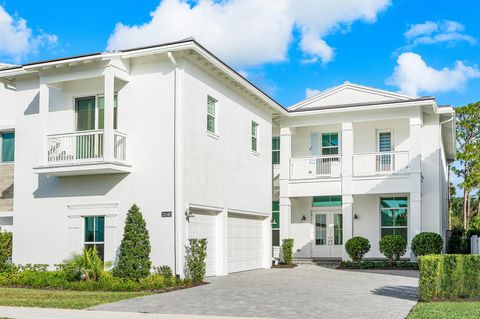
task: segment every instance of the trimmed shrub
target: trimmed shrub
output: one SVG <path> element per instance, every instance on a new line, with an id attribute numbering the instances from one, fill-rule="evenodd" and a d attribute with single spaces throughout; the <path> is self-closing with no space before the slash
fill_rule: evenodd
<path id="1" fill-rule="evenodd" d="M 168 266 L 164 265 L 164 266 L 155 267 L 154 270 L 155 273 L 158 274 L 162 275 L 165 278 L 170 278 L 174 277 L 172 269 Z"/>
<path id="2" fill-rule="evenodd" d="M 407 245 L 405 241 L 402 236 L 398 235 L 387 235 L 382 238 L 379 243 L 379 249 L 382 254 L 388 259 L 390 267 L 392 266 L 405 254 Z"/>
<path id="3" fill-rule="evenodd" d="M 432 254 L 441 254 L 443 247 L 443 239 L 439 234 L 431 232 L 423 232 L 418 234 L 414 237 L 412 241 L 411 246 L 412 251 L 417 257 Z"/>
<path id="4" fill-rule="evenodd" d="M 204 239 L 189 239 L 190 245 L 186 247 L 187 257 L 187 278 L 191 279 L 194 282 L 201 282 L 204 280 L 206 273 L 206 265 L 205 261 L 207 254 L 207 239 L 203 238 Z"/>
<path id="5" fill-rule="evenodd" d="M 366 253 L 370 250 L 371 246 L 368 239 L 362 237 L 356 236 L 358 237 L 353 237 L 346 242 L 345 247 L 346 251 L 350 257 L 354 262 L 359 263 L 363 258 Z"/>
<path id="6" fill-rule="evenodd" d="M 283 239 L 282 245 L 281 248 L 283 259 L 285 264 L 289 265 L 293 264 L 293 253 L 294 239 Z"/>
<path id="7" fill-rule="evenodd" d="M 465 298 L 474 299 L 480 298 L 480 255 L 429 255 L 420 257 L 419 270 L 420 270 L 419 291 L 419 296 L 422 301 L 461 299 Z"/>
<path id="8" fill-rule="evenodd" d="M 144 278 L 150 274 L 151 265 L 150 254 L 151 249 L 148 231 L 146 227 L 146 223 L 138 207 L 134 204 L 128 212 L 125 224 L 123 238 L 120 247 L 118 263 L 113 271 L 113 275 L 117 277 L 136 279 Z"/>
<path id="9" fill-rule="evenodd" d="M 0 231 L 0 271 L 5 271 L 8 266 L 8 261 L 9 259 L 12 255 L 12 232 Z"/>
<path id="10" fill-rule="evenodd" d="M 460 254 L 465 252 L 465 246 L 463 238 L 464 238 L 465 232 L 464 228 L 461 226 L 455 226 L 451 231 L 450 237 L 447 243 L 447 253 L 452 254 Z"/>

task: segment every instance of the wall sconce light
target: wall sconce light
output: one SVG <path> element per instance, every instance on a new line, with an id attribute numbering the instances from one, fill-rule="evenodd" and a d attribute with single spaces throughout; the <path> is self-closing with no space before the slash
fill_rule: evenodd
<path id="1" fill-rule="evenodd" d="M 187 221 L 191 220 L 189 219 L 195 217 L 190 211 L 188 207 L 185 212 L 185 214 Z"/>
<path id="2" fill-rule="evenodd" d="M 301 221 L 306 221 L 306 217 L 304 214 L 301 219 Z"/>
<path id="3" fill-rule="evenodd" d="M 355 219 L 359 219 L 358 218 L 357 214 L 354 214 L 353 218 Z"/>

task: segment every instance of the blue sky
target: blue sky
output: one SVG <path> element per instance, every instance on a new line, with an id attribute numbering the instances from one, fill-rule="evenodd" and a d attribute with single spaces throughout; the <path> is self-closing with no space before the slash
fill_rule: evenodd
<path id="1" fill-rule="evenodd" d="M 270 94 L 284 106 L 288 106 L 305 98 L 307 87 L 314 93 L 348 81 L 389 90 L 418 95 L 435 95 L 439 104 L 461 105 L 480 100 L 480 18 L 480 2 L 469 0 L 446 1 L 414 0 L 343 0 L 331 1 L 293 0 L 231 1 L 190 1 L 182 7 L 178 0 L 166 0 L 163 4 L 158 0 L 126 1 L 84 1 L 79 5 L 64 1 L 39 1 L 3 0 L 0 4 L 4 12 L 0 20 L 0 37 L 4 37 L 0 46 L 0 62 L 20 63 L 158 42 L 182 38 L 191 33 L 198 40 Z M 14 32 L 7 42 L 5 32 Z M 16 51 L 5 46 L 20 46 Z M 212 39 L 211 33 L 223 33 Z M 399 70 L 392 80 L 396 66 Z M 339 9 L 331 9 L 339 4 Z M 23 45 L 16 42 L 24 40 Z"/>

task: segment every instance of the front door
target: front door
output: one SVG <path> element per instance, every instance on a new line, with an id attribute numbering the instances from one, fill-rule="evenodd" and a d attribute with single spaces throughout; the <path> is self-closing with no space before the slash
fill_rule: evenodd
<path id="1" fill-rule="evenodd" d="M 312 246 L 312 257 L 327 258 L 342 258 L 343 242 L 343 215 L 339 212 L 331 212 L 313 212 L 312 220 L 314 224 L 314 236 Z"/>

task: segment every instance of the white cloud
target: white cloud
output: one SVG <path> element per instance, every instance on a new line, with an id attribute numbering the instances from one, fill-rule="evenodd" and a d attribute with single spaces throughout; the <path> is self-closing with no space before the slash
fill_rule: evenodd
<path id="1" fill-rule="evenodd" d="M 321 92 L 321 90 L 316 89 L 306 88 L 305 92 L 305 96 L 307 99 L 316 95 L 320 94 Z"/>
<path id="2" fill-rule="evenodd" d="M 301 38 L 299 46 L 309 61 L 321 60 L 325 64 L 334 58 L 334 49 L 330 47 L 324 38 L 332 32 L 347 28 L 356 20 L 374 22 L 378 13 L 389 5 L 391 0 L 252 0 L 231 0 L 227 1 L 205 0 L 192 1 L 182 0 L 163 0 L 151 15 L 151 20 L 141 25 L 127 26 L 119 22 L 109 39 L 107 48 L 111 50 L 128 48 L 177 40 L 192 36 L 227 62 L 240 67 L 259 65 L 264 63 L 281 61 L 286 59 L 289 46 L 292 42 L 294 30 L 299 29 Z"/>
<path id="3" fill-rule="evenodd" d="M 404 35 L 408 43 L 407 47 L 413 47 L 422 44 L 431 44 L 444 42 L 451 43 L 464 41 L 474 45 L 477 40 L 473 37 L 464 33 L 465 27 L 460 22 L 446 20 L 436 22 L 430 21 L 419 24 L 411 25 L 408 31 Z"/>
<path id="4" fill-rule="evenodd" d="M 34 35 L 31 29 L 27 25 L 27 20 L 20 18 L 13 18 L 0 4 L 0 56 L 2 56 L 13 61 L 18 62 L 23 57 L 31 53 L 35 53 L 41 46 L 51 46 L 57 44 L 57 36 L 52 34 L 47 34 L 40 30 L 38 35 Z"/>
<path id="5" fill-rule="evenodd" d="M 400 54 L 397 61 L 397 65 L 391 77 L 387 80 L 387 84 L 399 87 L 401 93 L 413 96 L 417 96 L 420 93 L 432 93 L 459 90 L 463 89 L 469 79 L 480 78 L 480 71 L 477 66 L 466 66 L 460 61 L 456 61 L 453 68 L 445 68 L 438 70 L 427 65 L 420 55 L 410 52 Z"/>

